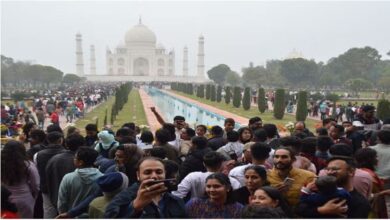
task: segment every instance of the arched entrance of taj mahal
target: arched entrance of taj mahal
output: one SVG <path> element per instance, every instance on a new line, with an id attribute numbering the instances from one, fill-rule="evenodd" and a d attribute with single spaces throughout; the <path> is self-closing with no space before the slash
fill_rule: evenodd
<path id="1" fill-rule="evenodd" d="M 150 75 L 149 70 L 149 63 L 147 59 L 141 57 L 136 59 L 135 58 L 133 67 L 134 67 L 133 71 L 134 75 L 142 76 L 146 76 Z"/>

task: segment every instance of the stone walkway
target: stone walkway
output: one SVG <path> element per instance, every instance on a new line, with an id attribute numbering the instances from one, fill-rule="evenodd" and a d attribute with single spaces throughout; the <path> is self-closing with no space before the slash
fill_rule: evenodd
<path id="1" fill-rule="evenodd" d="M 147 94 L 143 88 L 141 88 L 140 90 L 139 88 L 139 93 L 143 106 L 146 118 L 151 132 L 154 133 L 157 129 L 161 128 L 161 124 L 158 121 L 154 114 L 151 110 L 151 107 L 155 107 L 156 111 L 164 118 L 164 114 L 162 114 L 162 113 L 155 104 L 151 97 Z"/>

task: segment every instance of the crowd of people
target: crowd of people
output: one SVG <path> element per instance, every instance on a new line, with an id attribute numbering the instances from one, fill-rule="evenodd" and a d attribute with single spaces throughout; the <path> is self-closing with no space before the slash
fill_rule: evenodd
<path id="1" fill-rule="evenodd" d="M 108 124 L 100 129 L 94 124 L 88 124 L 85 128 L 86 135 L 82 136 L 77 128 L 65 128 L 66 132 L 55 122 L 44 128 L 37 122 L 26 123 L 24 129 L 28 136 L 23 142 L 11 140 L 4 145 L 1 154 L 2 207 L 0 212 L 3 218 L 195 218 L 389 218 L 389 210 L 385 207 L 390 198 L 390 120 L 380 121 L 375 118 L 375 107 L 367 105 L 350 121 L 339 122 L 333 118 L 324 118 L 322 127 L 310 132 L 303 122 L 296 122 L 291 135 L 280 134 L 276 125 L 271 123 L 264 124 L 260 116 L 249 119 L 247 126 L 234 131 L 235 119 L 229 118 L 225 119 L 224 127 L 214 126 L 210 128 L 200 124 L 193 128 L 189 127 L 183 116 L 176 116 L 171 123 L 165 121 L 152 109 L 162 127 L 153 133 L 130 122 L 115 131 Z M 78 98 L 71 100 L 77 107 Z"/>
<path id="2" fill-rule="evenodd" d="M 48 117 L 50 123 L 59 124 L 59 119 L 60 115 L 66 116 L 66 122 L 71 124 L 74 120 L 84 116 L 85 112 L 102 102 L 106 101 L 108 97 L 114 93 L 114 89 L 118 86 L 118 83 L 108 83 L 104 86 L 100 83 L 83 83 L 76 86 L 70 86 L 65 88 L 59 87 L 36 91 L 35 89 L 29 92 L 34 95 L 31 98 L 31 103 L 27 104 L 24 100 L 14 103 L 10 102 L 2 103 L 1 108 L 1 127 L 2 137 L 14 137 L 19 135 L 19 129 L 28 123 L 30 127 L 33 124 L 37 124 L 40 129 L 44 129 L 46 120 Z M 28 93 L 29 91 L 23 91 Z"/>

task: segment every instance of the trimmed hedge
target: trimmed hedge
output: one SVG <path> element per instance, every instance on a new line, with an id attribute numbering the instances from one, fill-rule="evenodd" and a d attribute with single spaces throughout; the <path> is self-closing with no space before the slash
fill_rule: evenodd
<path id="1" fill-rule="evenodd" d="M 284 114 L 285 110 L 285 90 L 283 89 L 277 89 L 275 93 L 274 111 L 273 112 L 274 118 L 279 119 L 283 119 Z"/>
<path id="2" fill-rule="evenodd" d="M 233 100 L 233 106 L 237 108 L 239 108 L 241 104 L 242 97 L 241 92 L 241 88 L 239 87 L 234 87 Z"/>
<path id="3" fill-rule="evenodd" d="M 204 89 L 205 91 L 204 84 L 200 84 L 202 85 L 199 85 L 197 89 L 197 94 L 199 95 L 196 95 L 200 98 L 204 98 L 205 94 L 205 93 Z"/>
<path id="4" fill-rule="evenodd" d="M 305 91 L 300 91 L 298 94 L 297 106 L 296 115 L 296 121 L 305 121 L 308 113 L 307 104 L 307 92 Z"/>
<path id="5" fill-rule="evenodd" d="M 381 120 L 389 119 L 390 117 L 390 101 L 389 101 L 385 99 L 382 99 L 378 101 L 377 110 L 377 117 Z"/>
<path id="6" fill-rule="evenodd" d="M 217 88 L 216 100 L 217 102 L 221 102 L 222 98 L 222 88 L 219 84 Z"/>
<path id="7" fill-rule="evenodd" d="M 264 113 L 265 112 L 267 103 L 266 104 L 265 93 L 264 88 L 259 88 L 258 90 L 257 99 L 258 109 L 260 113 Z"/>
<path id="8" fill-rule="evenodd" d="M 215 85 L 211 85 L 211 91 L 210 100 L 214 102 L 216 101 L 216 90 Z"/>
<path id="9" fill-rule="evenodd" d="M 206 99 L 209 100 L 210 100 L 211 96 L 211 86 L 212 85 L 208 84 L 206 86 Z"/>
<path id="10" fill-rule="evenodd" d="M 244 93 L 242 101 L 243 109 L 245 110 L 249 110 L 251 106 L 251 89 L 248 87 L 246 87 L 244 91 Z"/>
<path id="11" fill-rule="evenodd" d="M 231 87 L 227 86 L 226 88 L 225 86 L 225 97 L 224 95 L 225 102 L 226 104 L 230 104 L 232 94 L 231 93 Z"/>

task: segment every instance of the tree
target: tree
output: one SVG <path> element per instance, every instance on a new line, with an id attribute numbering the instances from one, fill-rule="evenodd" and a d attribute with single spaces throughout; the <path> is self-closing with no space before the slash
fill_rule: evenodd
<path id="1" fill-rule="evenodd" d="M 226 78 L 226 83 L 231 86 L 239 86 L 241 82 L 241 78 L 237 72 L 231 71 L 227 73 Z"/>
<path id="2" fill-rule="evenodd" d="M 383 99 L 382 99 L 378 101 L 377 110 L 377 117 L 381 120 L 389 119 L 390 117 L 390 101 Z"/>
<path id="3" fill-rule="evenodd" d="M 81 78 L 75 74 L 69 73 L 64 76 L 62 82 L 63 80 L 63 83 L 73 84 L 81 81 Z"/>
<path id="4" fill-rule="evenodd" d="M 371 82 L 368 81 L 368 80 L 361 78 L 357 78 L 355 79 L 351 79 L 347 81 L 346 82 L 347 87 L 356 95 L 357 95 L 359 91 L 363 91 L 364 90 L 370 89 L 372 86 Z"/>
<path id="5" fill-rule="evenodd" d="M 192 83 L 188 83 L 187 85 L 187 89 L 186 93 L 192 95 L 193 95 L 193 84 Z"/>
<path id="6" fill-rule="evenodd" d="M 296 114 L 296 121 L 305 121 L 308 113 L 307 104 L 307 92 L 305 91 L 300 91 L 298 94 L 298 100 Z"/>
<path id="7" fill-rule="evenodd" d="M 383 91 L 387 93 L 389 93 L 390 91 L 390 75 L 386 76 L 382 76 L 379 81 L 378 83 L 378 87 Z"/>
<path id="8" fill-rule="evenodd" d="M 242 95 L 241 94 L 241 88 L 239 87 L 234 87 L 233 100 L 233 106 L 237 108 L 239 108 L 241 104 Z"/>
<path id="9" fill-rule="evenodd" d="M 350 79 L 359 78 L 370 80 L 373 76 L 374 70 L 381 57 L 376 49 L 369 47 L 365 47 L 363 48 L 352 48 L 337 57 L 331 58 L 326 65 L 327 69 L 331 76 L 337 80 L 338 84 L 343 85 L 344 82 Z"/>
<path id="10" fill-rule="evenodd" d="M 225 64 L 220 64 L 210 69 L 207 73 L 209 78 L 219 85 L 223 85 L 224 84 L 226 79 L 227 73 L 231 71 L 229 66 L 228 66 Z"/>
<path id="11" fill-rule="evenodd" d="M 276 119 L 283 119 L 284 114 L 285 110 L 285 93 L 284 89 L 277 89 L 275 93 L 274 111 L 273 114 Z"/>
<path id="12" fill-rule="evenodd" d="M 212 85 L 208 84 L 206 86 L 206 99 L 209 100 L 210 100 L 211 96 L 211 86 Z"/>
<path id="13" fill-rule="evenodd" d="M 107 125 L 107 120 L 108 114 L 107 116 L 108 112 L 108 109 L 105 110 L 104 122 L 103 120 L 104 126 Z"/>
<path id="14" fill-rule="evenodd" d="M 243 106 L 244 110 L 249 110 L 251 106 L 251 89 L 248 87 L 246 87 L 244 91 L 244 95 L 242 101 Z"/>
<path id="15" fill-rule="evenodd" d="M 221 102 L 222 96 L 222 86 L 218 85 L 217 88 L 216 100 L 217 102 Z"/>
<path id="16" fill-rule="evenodd" d="M 215 85 L 211 85 L 211 89 L 210 94 L 211 92 L 210 96 L 210 100 L 214 102 L 216 101 L 216 90 Z"/>
<path id="17" fill-rule="evenodd" d="M 265 98 L 265 92 L 263 88 L 259 88 L 258 90 L 257 99 L 258 109 L 260 113 L 264 113 L 266 109 L 266 105 L 267 105 Z"/>
<path id="18" fill-rule="evenodd" d="M 311 61 L 301 58 L 296 58 L 292 59 L 287 59 L 282 61 L 281 66 L 280 73 L 283 77 L 287 79 L 290 84 L 295 85 L 301 86 L 306 84 L 306 83 L 310 82 L 310 79 L 317 78 L 318 76 L 318 69 L 317 65 L 314 60 L 309 60 Z"/>
<path id="19" fill-rule="evenodd" d="M 227 86 L 226 88 L 225 86 L 225 94 L 224 99 L 225 97 L 225 102 L 226 104 L 230 104 L 231 96 L 232 96 L 231 93 L 231 87 Z"/>
<path id="20" fill-rule="evenodd" d="M 199 98 L 204 98 L 205 94 L 204 93 L 204 84 L 200 84 L 202 85 L 199 85 L 197 89 L 197 93 Z"/>
<path id="21" fill-rule="evenodd" d="M 261 85 L 261 71 L 260 69 L 264 70 L 264 67 L 254 67 L 252 63 L 248 66 L 250 67 L 244 68 L 242 70 L 243 74 L 242 75 L 242 80 L 246 85 L 255 86 L 257 86 L 256 87 Z"/>

